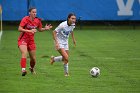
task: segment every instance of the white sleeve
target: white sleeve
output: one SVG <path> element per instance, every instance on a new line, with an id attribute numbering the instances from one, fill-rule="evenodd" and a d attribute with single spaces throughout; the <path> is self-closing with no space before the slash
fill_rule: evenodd
<path id="1" fill-rule="evenodd" d="M 60 24 L 59 25 L 55 30 L 57 32 L 61 31 L 63 28 L 63 24 L 62 23 Z"/>

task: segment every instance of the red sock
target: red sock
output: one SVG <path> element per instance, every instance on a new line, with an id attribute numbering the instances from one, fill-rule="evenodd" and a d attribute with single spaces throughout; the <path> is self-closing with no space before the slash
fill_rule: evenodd
<path id="1" fill-rule="evenodd" d="M 21 58 L 20 64 L 21 66 L 21 68 L 26 68 L 26 58 Z"/>
<path id="2" fill-rule="evenodd" d="M 30 63 L 30 67 L 33 68 L 34 68 L 34 67 L 36 63 L 34 60 L 31 60 Z"/>

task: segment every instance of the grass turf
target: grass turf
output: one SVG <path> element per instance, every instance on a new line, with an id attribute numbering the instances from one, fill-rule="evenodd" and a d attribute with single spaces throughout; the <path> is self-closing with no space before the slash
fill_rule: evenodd
<path id="1" fill-rule="evenodd" d="M 140 73 L 139 75 L 140 69 L 140 36 L 139 38 L 140 31 L 136 30 L 95 30 L 97 31 L 91 30 L 75 30 L 75 35 L 77 42 L 77 46 L 75 47 L 73 46 L 72 41 L 70 36 L 70 54 L 69 63 L 70 73 L 70 77 L 64 77 L 63 68 L 62 63 L 54 63 L 54 65 L 50 65 L 49 60 L 50 55 L 59 55 L 54 49 L 53 41 L 52 37 L 51 32 L 36 33 L 35 38 L 37 46 L 37 50 L 36 54 L 37 56 L 37 60 L 36 69 L 37 75 L 31 75 L 28 69 L 28 74 L 24 77 L 21 76 L 19 60 L 21 55 L 17 46 L 17 40 L 19 33 L 18 31 L 4 31 L 3 33 L 2 40 L 0 44 L 0 93 L 74 93 L 72 92 L 79 93 L 136 93 L 140 93 Z M 101 71 L 101 75 L 97 78 L 92 78 L 89 74 L 89 70 L 95 66 L 99 67 Z M 27 64 L 29 69 L 29 57 Z"/>

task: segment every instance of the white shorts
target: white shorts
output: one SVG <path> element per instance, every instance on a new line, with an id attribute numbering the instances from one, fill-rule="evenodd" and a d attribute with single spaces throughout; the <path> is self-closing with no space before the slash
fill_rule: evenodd
<path id="1" fill-rule="evenodd" d="M 69 48 L 68 44 L 59 44 L 60 49 L 61 48 L 64 48 L 65 50 L 69 50 Z"/>

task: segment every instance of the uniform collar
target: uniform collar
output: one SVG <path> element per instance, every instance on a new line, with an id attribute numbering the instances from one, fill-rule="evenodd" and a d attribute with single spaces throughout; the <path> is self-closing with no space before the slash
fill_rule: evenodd
<path id="1" fill-rule="evenodd" d="M 75 26 L 75 23 L 71 24 L 72 25 L 68 24 L 68 20 L 67 22 L 67 25 L 70 26 Z"/>

